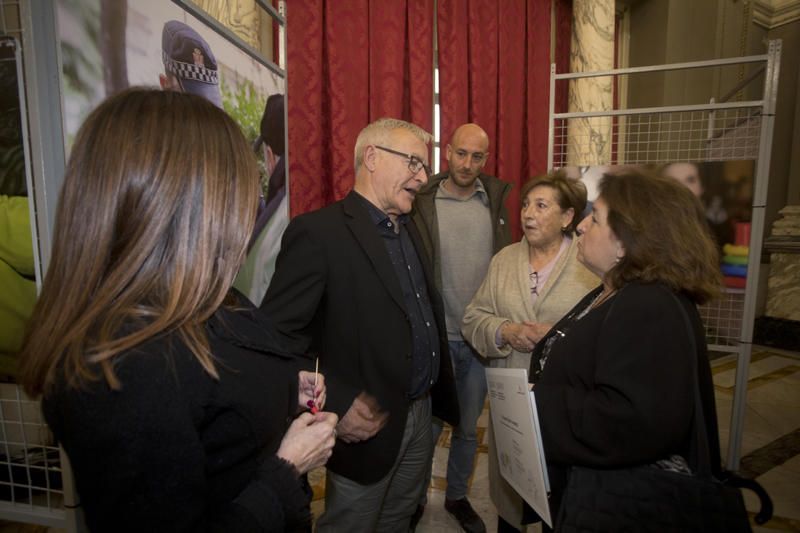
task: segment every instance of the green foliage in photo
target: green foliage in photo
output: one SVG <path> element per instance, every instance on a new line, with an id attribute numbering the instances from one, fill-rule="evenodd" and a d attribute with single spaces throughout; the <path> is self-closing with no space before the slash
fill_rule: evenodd
<path id="1" fill-rule="evenodd" d="M 240 126 L 247 140 L 253 144 L 260 133 L 260 124 L 266 99 L 257 91 L 252 81 L 246 79 L 242 80 L 232 89 L 221 76 L 220 86 L 223 108 Z M 256 155 L 259 162 L 260 180 L 263 192 L 266 197 L 269 175 L 267 174 L 262 152 L 258 150 Z"/>

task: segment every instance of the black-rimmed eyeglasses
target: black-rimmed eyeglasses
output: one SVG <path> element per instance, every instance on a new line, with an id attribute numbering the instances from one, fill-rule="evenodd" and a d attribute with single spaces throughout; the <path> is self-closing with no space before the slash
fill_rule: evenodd
<path id="1" fill-rule="evenodd" d="M 375 148 L 379 149 L 392 154 L 406 158 L 408 161 L 408 168 L 415 176 L 420 170 L 424 170 L 427 178 L 432 176 L 432 169 L 418 157 L 414 155 L 401 152 L 386 147 L 375 145 Z"/>

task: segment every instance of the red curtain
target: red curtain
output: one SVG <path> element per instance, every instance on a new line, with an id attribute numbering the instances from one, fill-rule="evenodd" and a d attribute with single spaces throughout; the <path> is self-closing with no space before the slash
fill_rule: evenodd
<path id="1" fill-rule="evenodd" d="M 432 127 L 433 75 L 433 0 L 294 0 L 287 3 L 287 94 L 289 142 L 290 212 L 293 216 L 322 207 L 343 197 L 353 185 L 354 173 L 353 165 L 355 140 L 361 129 L 375 119 L 386 116 L 408 120 L 430 131 Z"/>
<path id="2" fill-rule="evenodd" d="M 484 171 L 514 184 L 508 203 L 514 235 L 520 238 L 519 215 L 519 187 L 532 176 L 543 173 L 548 169 L 547 152 L 548 137 L 551 22 L 551 0 L 439 0 L 437 13 L 442 147 L 446 146 L 454 129 L 465 122 L 476 122 L 487 132 L 491 140 L 490 157 Z M 555 0 L 558 50 L 555 57 L 562 58 L 564 46 L 569 51 L 569 25 L 564 26 L 565 17 L 571 16 L 571 1 Z M 442 150 L 442 164 L 446 168 L 446 151 Z"/>
<path id="3" fill-rule="evenodd" d="M 516 185 L 508 200 L 514 234 L 520 237 L 518 188 L 530 177 L 547 171 L 551 19 L 555 20 L 556 41 L 555 58 L 558 72 L 568 71 L 571 15 L 571 0 L 438 0 L 438 11 L 434 15 L 433 0 L 293 0 L 287 3 L 287 49 L 290 206 L 292 216 L 327 205 L 344 196 L 353 184 L 353 149 L 357 133 L 368 123 L 382 116 L 403 118 L 432 130 L 433 18 L 437 17 L 442 141 L 445 146 L 454 128 L 465 122 L 477 122 L 488 132 L 492 145 L 486 171 Z M 557 86 L 556 110 L 566 110 L 567 83 Z"/>
<path id="4" fill-rule="evenodd" d="M 272 62 L 279 66 L 280 62 L 280 47 L 282 46 L 280 36 L 280 30 L 281 26 L 276 19 L 271 19 L 272 43 Z M 276 12 L 279 12 L 279 0 L 272 0 L 272 6 Z"/>

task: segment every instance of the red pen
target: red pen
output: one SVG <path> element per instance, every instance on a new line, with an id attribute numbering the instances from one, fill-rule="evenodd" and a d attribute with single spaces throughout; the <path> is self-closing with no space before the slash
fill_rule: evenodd
<path id="1" fill-rule="evenodd" d="M 312 414 L 316 414 L 319 410 L 314 399 L 307 400 L 307 404 Z M 313 390 L 312 394 L 316 395 L 316 389 L 318 377 L 318 373 L 319 361 L 316 357 L 315 366 L 315 376 L 314 381 Z"/>

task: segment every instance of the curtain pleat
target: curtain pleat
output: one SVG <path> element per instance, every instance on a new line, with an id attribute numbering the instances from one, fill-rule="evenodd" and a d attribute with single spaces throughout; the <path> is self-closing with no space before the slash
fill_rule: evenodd
<path id="1" fill-rule="evenodd" d="M 446 167 L 446 152 L 444 148 L 455 128 L 469 120 L 470 114 L 470 90 L 469 75 L 471 68 L 468 41 L 468 14 L 466 1 L 438 0 L 437 13 L 437 34 L 440 102 L 440 129 L 442 142 L 441 159 L 441 169 Z"/>
<path id="2" fill-rule="evenodd" d="M 406 101 L 410 107 L 404 117 L 408 120 L 422 127 L 433 134 L 433 61 L 434 51 L 433 47 L 434 5 L 434 0 L 409 0 L 408 5 L 408 39 L 406 44 L 408 48 L 406 68 L 408 75 L 405 86 L 408 93 Z"/>
<path id="3" fill-rule="evenodd" d="M 325 31 L 322 45 L 324 61 L 323 113 L 327 113 L 330 121 L 324 134 L 323 143 L 330 155 L 330 168 L 311 178 L 318 180 L 330 180 L 331 196 L 321 205 L 308 206 L 310 211 L 344 197 L 353 186 L 353 149 L 358 132 L 370 122 L 370 34 L 369 30 L 370 2 L 366 0 L 351 0 L 347 2 L 325 1 Z M 302 129 L 303 124 L 296 124 L 297 129 Z M 290 180 L 294 177 L 290 170 Z"/>
<path id="4" fill-rule="evenodd" d="M 326 100 L 327 90 L 324 71 L 328 70 L 324 62 L 324 46 L 325 36 L 323 0 L 305 0 L 291 3 L 287 8 L 287 89 L 289 188 L 291 214 L 298 214 L 329 203 L 333 197 L 331 182 L 329 139 L 326 134 L 330 129 L 329 106 Z"/>
<path id="5" fill-rule="evenodd" d="M 533 7 L 522 1 L 512 1 L 499 3 L 498 17 L 500 27 L 498 47 L 500 57 L 497 84 L 499 97 L 497 101 L 496 126 L 497 135 L 495 139 L 497 158 L 497 176 L 514 184 L 507 201 L 512 232 L 518 239 L 521 235 L 520 223 L 519 194 L 520 184 L 525 182 L 530 175 L 529 162 L 531 158 L 531 149 L 528 145 L 528 127 L 547 128 L 547 115 L 543 122 L 534 124 L 536 108 L 529 105 L 529 94 L 534 96 L 533 104 L 540 104 L 541 95 L 534 92 L 535 87 L 530 84 L 531 74 L 536 72 L 536 65 L 530 66 L 530 56 L 531 40 L 528 30 L 528 13 Z M 545 47 L 543 53 L 546 58 L 549 54 L 549 48 Z M 547 24 L 543 31 L 549 35 Z"/>

